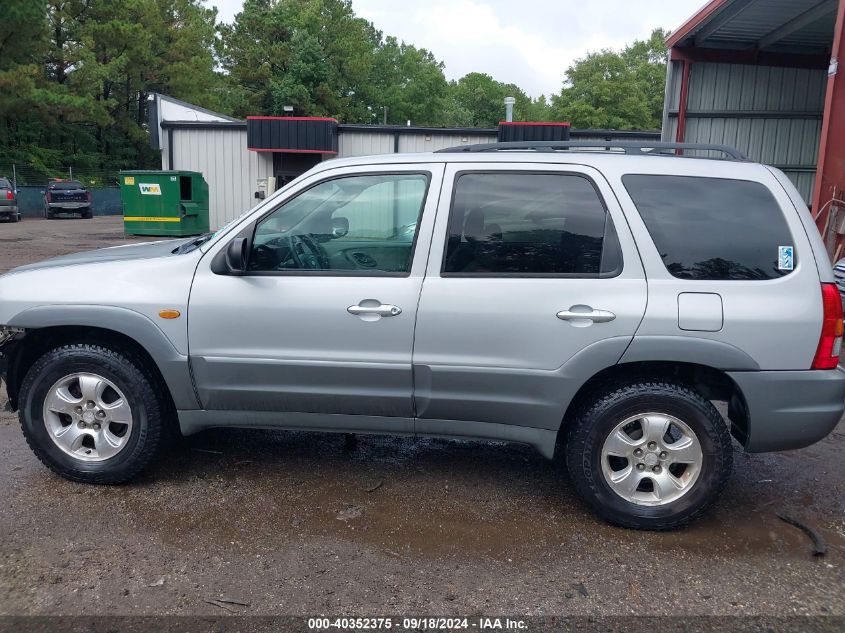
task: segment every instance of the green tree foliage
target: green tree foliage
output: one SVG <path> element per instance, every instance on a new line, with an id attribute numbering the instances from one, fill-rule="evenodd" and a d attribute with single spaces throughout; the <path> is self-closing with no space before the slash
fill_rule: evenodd
<path id="1" fill-rule="evenodd" d="M 449 125 L 447 113 L 449 87 L 443 72 L 443 65 L 427 50 L 400 42 L 395 37 L 389 37 L 376 49 L 371 87 L 366 94 L 369 109 L 374 115 L 375 122 L 383 122 L 385 106 L 387 110 L 387 122 L 393 124 L 404 124 L 408 121 L 420 125 Z"/>
<path id="2" fill-rule="evenodd" d="M 367 89 L 374 62 L 373 56 L 381 36 L 368 22 L 355 16 L 349 0 L 247 0 L 232 26 L 221 25 L 220 57 L 223 67 L 228 73 L 228 88 L 234 112 L 239 115 L 256 114 L 281 114 L 285 105 L 293 106 L 299 115 L 321 115 L 359 118 L 366 115 L 361 96 Z"/>
<path id="3" fill-rule="evenodd" d="M 41 72 L 40 63 L 46 49 L 46 23 L 43 18 L 45 7 L 29 0 L 8 0 L 4 5 L 3 18 L 0 22 L 0 147 L 5 148 L 8 154 L 14 158 L 21 150 L 14 141 L 26 132 L 27 126 L 22 117 L 35 117 L 32 107 L 37 103 L 38 83 Z"/>
<path id="4" fill-rule="evenodd" d="M 56 169 L 66 164 L 91 173 L 116 172 L 119 168 L 151 165 L 156 157 L 149 148 L 146 121 L 147 98 L 151 92 L 158 91 L 213 107 L 221 100 L 213 50 L 216 34 L 216 11 L 205 8 L 199 0 L 6 0 L 0 28 L 0 148 L 4 164 L 15 162 L 45 176 L 60 174 Z"/>
<path id="5" fill-rule="evenodd" d="M 258 113 L 281 115 L 285 106 L 292 106 L 298 115 L 333 116 L 346 122 L 365 123 L 382 121 L 387 107 L 387 120 L 394 123 L 443 124 L 448 88 L 442 65 L 429 52 L 382 35 L 372 24 L 354 14 L 350 0 L 247 0 L 231 26 L 221 26 L 220 59 L 228 74 L 230 97 L 233 111 L 240 116 Z"/>
<path id="6" fill-rule="evenodd" d="M 664 42 L 666 31 L 657 28 L 646 41 L 636 41 L 619 52 L 608 50 L 588 54 L 568 69 L 562 92 L 553 97 L 551 108 L 554 117 L 570 121 L 575 128 L 628 129 L 659 129 L 661 125 L 667 54 Z"/>
<path id="7" fill-rule="evenodd" d="M 515 97 L 515 120 L 570 120 L 575 127 L 631 129 L 660 127 L 666 59 L 663 30 L 655 30 L 648 40 L 634 42 L 620 52 L 605 50 L 585 56 L 568 69 L 563 90 L 548 103 L 544 95 L 534 100 L 516 85 L 501 82 L 484 73 L 472 73 L 448 83 L 441 63 L 431 52 L 382 34 L 373 24 L 355 15 L 350 0 L 247 0 L 232 25 L 217 25 L 216 11 L 201 0 L 4 0 L 0 32 L 0 172 L 14 161 L 45 177 L 65 173 L 60 167 L 71 165 L 79 172 L 114 173 L 120 168 L 157 166 L 159 156 L 149 148 L 147 122 L 148 96 L 156 91 L 219 111 L 238 115 L 279 114 L 292 105 L 296 114 L 331 116 L 348 123 L 377 123 L 493 127 L 504 117 L 504 97 Z"/>
<path id="8" fill-rule="evenodd" d="M 659 129 L 661 125 L 665 94 L 665 85 L 668 55 L 665 41 L 670 33 L 663 29 L 655 29 L 647 40 L 637 40 L 623 50 L 623 55 L 633 71 L 634 77 L 646 95 L 650 117 L 649 129 Z"/>
<path id="9" fill-rule="evenodd" d="M 504 97 L 515 97 L 514 120 L 548 120 L 550 116 L 545 99 L 541 97 L 536 101 L 531 99 L 524 91 L 514 84 L 507 84 L 497 81 L 487 74 L 472 72 L 450 84 L 453 111 L 461 118 L 460 124 L 481 127 L 494 127 L 505 118 Z"/>

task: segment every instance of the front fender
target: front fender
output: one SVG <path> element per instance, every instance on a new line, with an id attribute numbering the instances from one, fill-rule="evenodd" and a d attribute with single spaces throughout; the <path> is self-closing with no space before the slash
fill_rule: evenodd
<path id="1" fill-rule="evenodd" d="M 29 330 L 51 327 L 93 327 L 116 332 L 131 338 L 147 352 L 156 364 L 169 389 L 176 408 L 180 410 L 190 410 L 200 408 L 192 380 L 188 357 L 179 353 L 165 333 L 148 317 L 131 309 L 113 306 L 66 305 L 50 305 L 29 308 L 8 319 L 7 325 Z"/>

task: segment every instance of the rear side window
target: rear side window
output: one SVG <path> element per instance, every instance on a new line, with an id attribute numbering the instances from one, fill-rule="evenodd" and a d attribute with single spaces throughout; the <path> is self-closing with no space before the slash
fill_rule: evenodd
<path id="1" fill-rule="evenodd" d="M 49 190 L 73 190 L 82 189 L 83 187 L 81 183 L 77 181 L 60 181 L 49 183 Z"/>
<path id="2" fill-rule="evenodd" d="M 0 178 L 0 189 L 11 189 L 11 186 L 8 180 L 4 178 Z"/>
<path id="3" fill-rule="evenodd" d="M 669 272 L 677 278 L 704 280 L 763 280 L 781 277 L 791 272 L 797 262 L 793 241 L 781 208 L 768 189 L 763 184 L 747 181 L 699 177 L 656 175 L 625 175 L 622 180 L 637 208 Z"/>
<path id="4" fill-rule="evenodd" d="M 442 271 L 444 275 L 531 276 L 558 275 L 585 276 L 611 276 L 621 271 L 621 255 L 615 233 L 602 201 L 592 182 L 583 176 L 570 174 L 496 172 L 492 173 L 463 173 L 458 176 L 450 215 L 447 246 Z"/>

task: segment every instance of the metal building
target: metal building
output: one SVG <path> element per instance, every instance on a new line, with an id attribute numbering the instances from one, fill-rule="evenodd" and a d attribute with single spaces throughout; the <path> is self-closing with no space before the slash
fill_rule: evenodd
<path id="1" fill-rule="evenodd" d="M 326 159 L 374 154 L 426 152 L 453 146 L 496 142 L 505 123 L 496 128 L 446 128 L 407 126 L 342 124 L 332 119 L 316 117 L 248 117 L 245 121 L 232 118 L 156 93 L 150 100 L 150 132 L 153 148 L 160 150 L 162 168 L 202 172 L 209 185 L 211 229 L 216 229 L 255 205 L 256 195 L 266 191 L 269 179 L 275 179 L 277 188 Z M 568 136 L 576 140 L 630 140 L 653 141 L 660 139 L 660 132 L 626 132 L 595 130 L 569 130 L 566 123 L 513 123 L 528 128 L 549 128 L 550 133 L 565 129 Z M 559 140 L 552 134 L 550 140 Z"/>
<path id="2" fill-rule="evenodd" d="M 667 38 L 670 51 L 663 125 L 663 140 L 709 143 L 723 143 L 738 148 L 754 160 L 779 167 L 794 181 L 812 210 L 832 257 L 840 258 L 845 230 L 845 138 L 845 78 L 838 62 L 845 56 L 845 41 L 842 36 L 845 0 L 712 0 Z"/>

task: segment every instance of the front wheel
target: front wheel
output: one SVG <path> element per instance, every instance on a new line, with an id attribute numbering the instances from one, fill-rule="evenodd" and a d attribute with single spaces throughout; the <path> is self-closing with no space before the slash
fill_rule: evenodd
<path id="1" fill-rule="evenodd" d="M 685 385 L 658 381 L 625 385 L 597 395 L 575 415 L 568 430 L 566 449 L 567 468 L 578 492 L 597 514 L 613 524 L 636 529 L 664 530 L 682 527 L 698 516 L 719 496 L 730 476 L 733 456 L 730 435 L 723 419 L 712 403 Z"/>
<path id="2" fill-rule="evenodd" d="M 134 477 L 150 463 L 162 446 L 164 404 L 157 392 L 155 381 L 143 364 L 131 354 L 91 344 L 72 344 L 53 349 L 38 359 L 27 373 L 21 385 L 19 418 L 26 440 L 38 458 L 53 471 L 71 480 L 89 483 L 106 484 L 122 483 Z"/>

